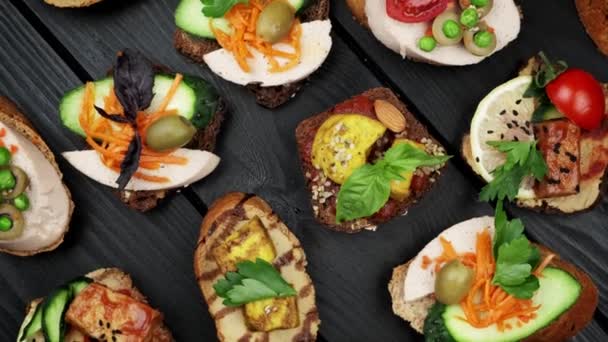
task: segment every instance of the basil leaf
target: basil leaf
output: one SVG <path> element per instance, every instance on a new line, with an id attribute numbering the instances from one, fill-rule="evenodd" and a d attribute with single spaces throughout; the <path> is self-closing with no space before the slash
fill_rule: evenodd
<path id="1" fill-rule="evenodd" d="M 124 110 L 124 115 L 134 123 L 138 111 L 145 109 L 149 107 L 154 96 L 153 92 L 154 80 L 154 73 L 152 65 L 142 54 L 137 51 L 127 49 L 118 55 L 113 71 L 114 89 L 116 95 Z"/>
<path id="2" fill-rule="evenodd" d="M 93 106 L 99 115 L 111 121 L 119 123 L 131 123 L 130 119 L 122 115 L 118 114 L 109 114 L 103 109 L 97 106 Z"/>
<path id="3" fill-rule="evenodd" d="M 389 198 L 390 194 L 390 178 L 386 177 L 384 169 L 370 164 L 366 164 L 355 171 L 340 188 L 337 199 L 336 219 L 338 223 L 372 215 L 382 208 Z"/>
<path id="4" fill-rule="evenodd" d="M 135 129 L 135 133 L 133 138 L 129 145 L 127 152 L 123 160 L 120 165 L 121 171 L 120 175 L 116 182 L 118 185 L 119 190 L 123 190 L 129 182 L 138 169 L 141 156 L 142 148 L 142 141 L 138 131 Z"/>
<path id="5" fill-rule="evenodd" d="M 247 4 L 250 1 L 246 0 L 201 0 L 204 6 L 202 11 L 206 17 L 217 18 L 223 17 L 232 7 L 239 3 Z"/>

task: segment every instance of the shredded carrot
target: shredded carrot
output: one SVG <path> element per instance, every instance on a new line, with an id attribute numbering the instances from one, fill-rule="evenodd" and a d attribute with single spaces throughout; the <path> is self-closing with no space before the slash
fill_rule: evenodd
<path id="1" fill-rule="evenodd" d="M 4 128 L 0 129 L 0 138 L 3 137 L 7 136 L 6 135 L 6 130 L 7 129 Z"/>
<path id="2" fill-rule="evenodd" d="M 289 33 L 281 42 L 291 48 L 294 52 L 289 52 L 277 49 L 274 45 L 262 40 L 256 33 L 257 20 L 261 12 L 268 2 L 263 0 L 250 0 L 248 4 L 238 4 L 234 6 L 226 13 L 225 17 L 232 28 L 231 35 L 214 26 L 213 21 L 210 21 L 210 27 L 218 43 L 226 50 L 232 53 L 240 68 L 246 72 L 251 72 L 247 59 L 253 56 L 249 48 L 253 48 L 263 54 L 270 66 L 269 71 L 274 73 L 281 72 L 291 69 L 299 64 L 301 57 L 301 48 L 300 44 L 302 32 L 300 22 L 296 19 Z M 281 63 L 277 58 L 283 59 Z"/>
<path id="3" fill-rule="evenodd" d="M 14 145 L 10 145 L 10 151 L 13 155 L 14 154 L 18 151 L 18 146 Z"/>
<path id="4" fill-rule="evenodd" d="M 101 161 L 108 167 L 119 172 L 120 166 L 126 155 L 130 143 L 135 133 L 134 129 L 130 124 L 113 122 L 97 114 L 94 108 L 96 95 L 94 82 L 87 82 L 85 86 L 84 97 L 79 118 L 79 123 L 86 136 L 86 141 L 90 147 L 99 153 Z M 153 122 L 167 115 L 177 115 L 177 110 L 167 108 L 184 78 L 181 74 L 177 74 L 170 88 L 156 111 L 152 113 L 138 112 L 136 119 L 137 127 L 144 143 L 140 159 L 139 169 L 146 170 L 157 170 L 164 164 L 184 165 L 189 161 L 185 158 L 172 155 L 173 151 L 160 152 L 149 149 L 145 144 L 146 131 Z M 103 105 L 105 111 L 113 114 L 124 115 L 124 111 L 113 90 L 104 98 Z M 162 183 L 170 181 L 167 177 L 159 177 L 146 174 L 139 170 L 133 176 L 146 181 Z"/>
<path id="5" fill-rule="evenodd" d="M 426 270 L 432 263 L 432 259 L 425 255 L 424 255 L 422 259 L 422 263 L 421 265 L 422 269 Z"/>
<path id="6" fill-rule="evenodd" d="M 542 273 L 542 272 L 551 262 L 555 257 L 556 255 L 552 253 L 551 253 L 541 262 L 534 272 L 534 276 L 535 275 L 538 277 L 540 277 Z"/>

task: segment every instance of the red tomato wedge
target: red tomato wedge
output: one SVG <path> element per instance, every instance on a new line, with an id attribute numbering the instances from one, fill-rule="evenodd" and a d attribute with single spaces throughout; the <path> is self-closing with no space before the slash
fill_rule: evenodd
<path id="1" fill-rule="evenodd" d="M 580 127 L 588 130 L 592 130 L 598 128 L 605 116 L 606 111 L 605 96 L 601 85 L 592 75 L 585 71 L 571 68 L 564 72 L 546 86 L 546 92 L 549 98 L 558 110 Z"/>
<path id="2" fill-rule="evenodd" d="M 450 0 L 386 0 L 387 15 L 396 20 L 407 23 L 416 23 L 429 21 L 443 12 L 447 7 Z"/>

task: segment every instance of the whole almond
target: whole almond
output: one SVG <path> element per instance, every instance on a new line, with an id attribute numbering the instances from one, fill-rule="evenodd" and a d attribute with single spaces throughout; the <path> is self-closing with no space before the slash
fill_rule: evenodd
<path id="1" fill-rule="evenodd" d="M 404 116 L 402 112 L 392 104 L 384 100 L 375 100 L 374 105 L 376 115 L 381 123 L 385 125 L 390 131 L 397 133 L 403 132 L 406 128 L 406 121 Z"/>

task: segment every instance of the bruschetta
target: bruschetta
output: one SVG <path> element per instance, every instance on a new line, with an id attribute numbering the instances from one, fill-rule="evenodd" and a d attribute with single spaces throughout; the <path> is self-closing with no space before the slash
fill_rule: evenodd
<path id="1" fill-rule="evenodd" d="M 307 259 L 298 239 L 274 213 L 269 205 L 259 197 L 242 193 L 229 193 L 214 202 L 203 221 L 194 258 L 194 267 L 197 281 L 215 324 L 220 341 L 315 341 L 320 322 L 315 300 L 315 287 L 306 271 Z"/>
<path id="2" fill-rule="evenodd" d="M 331 23 L 328 18 L 329 10 L 329 0 L 282 0 L 264 1 L 256 0 L 232 2 L 228 5 L 220 4 L 218 0 L 181 0 L 175 12 L 177 30 L 175 34 L 175 47 L 181 53 L 199 63 L 206 65 L 218 76 L 228 81 L 248 88 L 254 93 L 259 104 L 269 108 L 275 108 L 293 98 L 302 86 L 304 81 L 322 65 L 331 50 L 332 40 L 330 35 Z"/>
<path id="3" fill-rule="evenodd" d="M 168 342 L 174 341 L 171 333 L 163 323 L 162 313 L 150 306 L 143 295 L 134 285 L 130 276 L 117 268 L 104 268 L 75 279 L 57 288 L 46 298 L 33 300 L 28 307 L 26 316 L 19 331 L 17 342 L 29 341 L 48 342 L 78 342 L 91 340 L 121 342 L 133 341 Z"/>
<path id="4" fill-rule="evenodd" d="M 436 141 L 390 89 L 376 87 L 301 122 L 296 128 L 296 138 L 303 171 L 311 197 L 312 209 L 317 220 L 331 229 L 349 233 L 354 233 L 366 229 L 374 230 L 377 225 L 404 214 L 410 206 L 420 200 L 426 192 L 430 190 L 440 176 L 442 168 L 449 157 L 440 143 Z"/>
<path id="5" fill-rule="evenodd" d="M 69 190 L 62 181 L 63 176 L 50 149 L 28 120 L 9 99 L 0 96 L 0 251 L 20 256 L 28 256 L 53 250 L 61 244 L 68 230 L 74 207 Z"/>
<path id="6" fill-rule="evenodd" d="M 63 156 L 75 168 L 93 180 L 118 191 L 121 200 L 130 207 L 139 211 L 152 210 L 171 191 L 190 185 L 209 175 L 219 164 L 220 158 L 212 152 L 226 111 L 222 100 L 212 86 L 205 80 L 197 77 L 173 73 L 164 68 L 154 66 L 137 51 L 127 50 L 119 53 L 111 75 L 69 91 L 63 97 L 59 106 L 59 113 L 62 124 L 75 134 L 82 136 L 88 147 L 84 150 L 64 152 Z"/>

